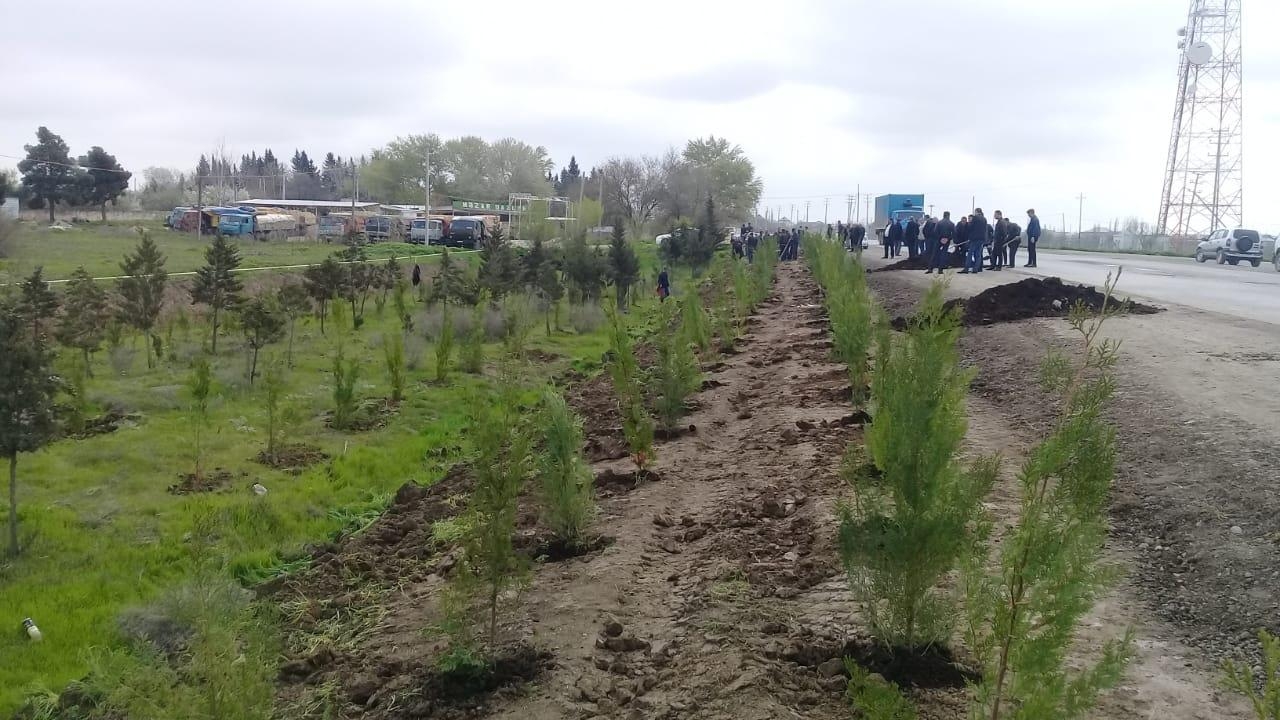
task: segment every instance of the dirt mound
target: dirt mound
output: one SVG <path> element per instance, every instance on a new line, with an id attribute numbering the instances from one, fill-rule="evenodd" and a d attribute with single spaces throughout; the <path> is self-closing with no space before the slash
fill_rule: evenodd
<path id="1" fill-rule="evenodd" d="M 1040 278 L 1032 277 L 1013 283 L 992 287 L 970 298 L 947 301 L 947 309 L 958 308 L 963 326 L 979 326 L 1042 317 L 1067 317 L 1078 303 L 1096 313 L 1101 310 L 1106 299 L 1104 294 L 1092 286 L 1066 284 L 1058 277 Z M 1109 308 L 1119 308 L 1126 313 L 1143 315 L 1161 312 L 1162 308 L 1113 297 L 1107 303 Z M 911 319 L 899 316 L 891 322 L 895 329 L 904 330 Z"/>
<path id="2" fill-rule="evenodd" d="M 372 715 L 387 720 L 405 720 L 423 718 L 472 718 L 494 693 L 532 681 L 551 665 L 551 654 L 522 644 L 500 649 L 494 658 L 482 667 L 468 667 L 445 670 L 429 667 L 403 668 L 392 677 L 395 684 L 403 684 L 405 674 L 413 678 L 409 685 L 415 689 L 407 702 L 380 709 Z M 346 687 L 350 700 L 368 706 L 381 689 L 379 682 L 366 675 L 347 679 Z"/>
<path id="3" fill-rule="evenodd" d="M 111 409 L 96 417 L 87 419 L 77 430 L 68 429 L 65 433 L 65 437 L 72 439 L 86 439 L 100 435 L 113 433 L 123 427 L 135 425 L 141 420 L 141 415 L 134 413 L 128 413 L 115 409 Z"/>
<path id="4" fill-rule="evenodd" d="M 328 460 L 330 456 L 317 447 L 305 444 L 288 444 L 278 448 L 271 455 L 264 450 L 255 457 L 255 461 L 268 467 L 296 474 L 312 465 Z"/>
<path id="5" fill-rule="evenodd" d="M 1057 277 L 1043 278 L 1027 278 L 1015 283 L 993 287 L 965 300 L 955 300 L 948 303 L 950 307 L 962 306 L 964 325 L 983 325 L 1037 317 L 1066 317 L 1075 305 L 1082 304 L 1091 311 L 1101 311 L 1106 297 L 1093 286 L 1067 284 Z M 1160 312 L 1161 308 L 1114 297 L 1109 300 L 1109 307 L 1119 307 L 1125 312 L 1133 314 L 1152 314 Z"/>
<path id="6" fill-rule="evenodd" d="M 179 482 L 168 487 L 168 492 L 175 495 L 183 495 L 218 491 L 230 487 L 234 479 L 233 473 L 220 468 L 210 472 L 204 473 L 199 477 L 194 473 L 188 473 L 178 474 Z M 247 473 L 241 473 L 241 478 L 247 478 Z"/>
<path id="7" fill-rule="evenodd" d="M 958 661 L 948 648 L 935 645 L 916 649 L 890 648 L 872 640 L 850 640 L 842 646 L 794 640 L 782 653 L 783 659 L 808 667 L 817 667 L 833 659 L 849 658 L 864 668 L 902 687 L 933 689 L 938 688 L 962 688 L 981 679 L 981 675 Z"/>
<path id="8" fill-rule="evenodd" d="M 883 267 L 872 269 L 871 272 L 880 272 L 906 270 L 913 270 L 924 271 L 930 269 L 930 261 L 922 255 L 914 258 L 909 257 Z M 948 256 L 948 268 L 963 268 L 965 263 L 965 257 L 963 253 L 951 252 Z"/>

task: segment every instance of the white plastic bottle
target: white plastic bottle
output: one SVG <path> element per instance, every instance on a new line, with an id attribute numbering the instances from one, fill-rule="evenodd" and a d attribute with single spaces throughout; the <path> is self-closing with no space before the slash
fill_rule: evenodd
<path id="1" fill-rule="evenodd" d="M 31 618 L 25 618 L 23 621 L 23 625 L 29 638 L 34 642 L 38 642 L 42 640 L 42 633 Z"/>

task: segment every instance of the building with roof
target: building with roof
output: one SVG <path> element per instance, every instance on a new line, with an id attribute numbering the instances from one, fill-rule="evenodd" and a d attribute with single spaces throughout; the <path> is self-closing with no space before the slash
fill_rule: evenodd
<path id="1" fill-rule="evenodd" d="M 235 202 L 239 206 L 284 208 L 302 210 L 312 210 L 318 215 L 326 214 L 330 211 L 350 211 L 353 207 L 357 211 L 377 211 L 380 207 L 380 203 L 368 201 L 358 201 L 354 203 L 347 201 L 279 199 L 250 199 Z"/>

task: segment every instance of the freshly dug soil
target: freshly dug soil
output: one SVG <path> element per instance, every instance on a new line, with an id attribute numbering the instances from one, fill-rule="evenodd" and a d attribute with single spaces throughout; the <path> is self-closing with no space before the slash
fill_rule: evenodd
<path id="1" fill-rule="evenodd" d="M 878 272 L 908 270 L 926 271 L 930 266 L 929 260 L 923 256 L 912 258 L 908 257 L 886 266 L 870 270 L 870 272 Z M 948 256 L 949 268 L 963 268 L 965 263 L 964 253 L 950 252 Z"/>
<path id="2" fill-rule="evenodd" d="M 389 398 L 369 398 L 360 401 L 348 426 L 341 430 L 348 432 L 364 432 L 384 427 L 398 411 L 398 405 Z M 332 412 L 327 412 L 325 423 L 332 428 L 333 418 Z"/>
<path id="3" fill-rule="evenodd" d="M 278 447 L 275 453 L 270 455 L 264 450 L 255 457 L 256 462 L 272 468 L 296 474 L 310 466 L 329 459 L 329 455 L 317 447 L 306 444 L 290 444 Z"/>
<path id="4" fill-rule="evenodd" d="M 612 469 L 606 469 L 595 475 L 594 484 L 598 491 L 604 496 L 629 492 L 642 484 L 656 482 L 662 479 L 657 473 L 650 470 L 630 471 L 619 472 Z"/>
<path id="5" fill-rule="evenodd" d="M 202 477 L 198 477 L 193 473 L 178 474 L 179 482 L 168 487 L 168 492 L 175 495 L 183 495 L 218 491 L 230 487 L 234 479 L 233 474 L 225 469 L 218 468 L 212 471 L 204 473 Z M 241 477 L 247 477 L 246 473 L 242 473 Z"/>
<path id="6" fill-rule="evenodd" d="M 115 409 L 111 409 L 96 417 L 87 419 L 79 430 L 66 432 L 65 437 L 72 439 L 85 439 L 115 432 L 127 423 L 135 423 L 142 417 L 138 414 L 126 413 Z"/>
<path id="7" fill-rule="evenodd" d="M 960 308 L 962 323 L 966 326 L 977 326 L 1042 317 L 1068 317 L 1074 305 L 1083 304 L 1089 311 L 1100 312 L 1106 299 L 1104 294 L 1092 286 L 1066 284 L 1058 277 L 1040 278 L 1031 277 L 1013 283 L 992 287 L 970 298 L 950 300 L 946 304 L 947 309 Z M 1143 315 L 1161 312 L 1162 308 L 1112 296 L 1107 307 L 1119 307 L 1123 312 Z M 891 323 L 895 329 L 905 329 L 911 320 L 906 317 L 898 317 Z"/>
<path id="8" fill-rule="evenodd" d="M 833 658 L 849 658 L 864 668 L 902 687 L 935 689 L 940 688 L 958 689 L 966 687 L 966 683 L 980 681 L 981 675 L 957 661 L 949 649 L 937 645 L 913 649 L 897 647 L 890 648 L 872 640 L 849 640 L 841 647 L 795 642 L 783 652 L 784 659 L 806 666 L 815 667 Z"/>

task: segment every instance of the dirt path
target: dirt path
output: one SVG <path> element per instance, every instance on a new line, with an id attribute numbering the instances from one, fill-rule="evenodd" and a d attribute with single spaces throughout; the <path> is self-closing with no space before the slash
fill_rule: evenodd
<path id="1" fill-rule="evenodd" d="M 617 538 L 614 545 L 596 558 L 542 568 L 525 606 L 533 643 L 553 649 L 558 667 L 527 696 L 495 711 L 502 718 L 628 717 L 771 718 L 848 716 L 841 698 L 842 681 L 786 660 L 803 655 L 802 637 L 822 623 L 841 627 L 850 608 L 834 559 L 831 503 L 840 486 L 835 470 L 844 445 L 861 431 L 841 422 L 850 412 L 843 368 L 828 362 L 829 343 L 811 279 L 795 264 L 780 267 L 776 291 L 754 319 L 739 351 L 709 375 L 711 388 L 697 396 L 698 408 L 688 419 L 698 431 L 659 446 L 656 470 L 662 479 L 603 502 L 599 529 Z M 619 640 L 600 635 L 613 620 L 621 624 Z M 625 470 L 625 460 L 596 466 Z"/>
<path id="2" fill-rule="evenodd" d="M 1182 407 L 1143 376 L 1148 348 L 1125 347 L 1115 417 L 1121 439 L 1112 538 L 1107 554 L 1126 576 L 1098 605 L 1078 636 L 1082 656 L 1131 624 L 1137 632 L 1137 655 L 1121 687 L 1106 697 L 1095 716 L 1102 718 L 1160 718 L 1168 720 L 1204 720 L 1228 717 L 1250 718 L 1244 703 L 1219 691 L 1217 665 L 1224 656 L 1223 627 L 1241 607 L 1226 603 L 1218 606 L 1218 623 L 1180 624 L 1175 609 L 1190 606 L 1187 592 L 1169 591 L 1184 584 L 1181 565 L 1170 567 L 1169 559 L 1184 557 L 1166 532 L 1150 535 L 1142 528 L 1168 520 L 1166 514 L 1135 512 L 1135 505 L 1151 509 L 1160 498 L 1152 495 L 1159 476 L 1147 473 L 1156 457 L 1181 471 L 1197 464 L 1192 447 L 1176 445 L 1187 436 L 1173 426 L 1183 425 Z M 967 329 L 961 342 L 963 358 L 979 370 L 970 397 L 970 448 L 976 452 L 1000 451 L 1006 458 L 1005 474 L 991 501 L 997 515 L 1008 519 L 1016 510 L 1016 487 L 1013 476 L 1022 455 L 1053 423 L 1054 403 L 1036 388 L 1034 370 L 1050 347 L 1072 348 L 1066 321 L 1041 319 Z M 917 273 L 874 273 L 871 286 L 892 314 L 907 312 L 932 279 Z M 1168 314 L 1115 320 L 1108 331 L 1119 338 L 1140 337 L 1150 344 L 1153 330 Z M 1214 604 L 1201 598 L 1196 605 L 1211 613 Z M 967 294 L 953 284 L 947 295 L 960 297 Z M 1184 509 L 1193 513 L 1203 500 L 1198 498 Z"/>

